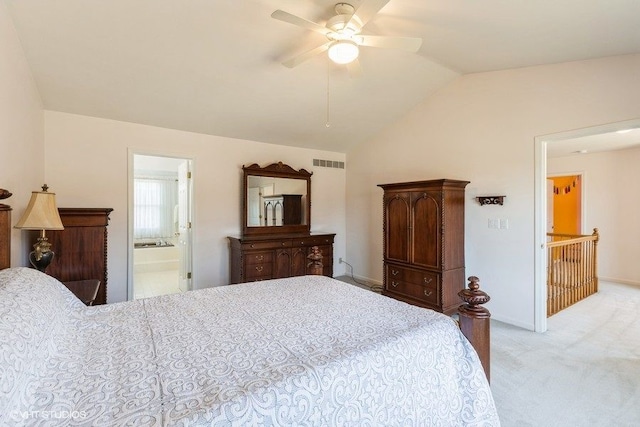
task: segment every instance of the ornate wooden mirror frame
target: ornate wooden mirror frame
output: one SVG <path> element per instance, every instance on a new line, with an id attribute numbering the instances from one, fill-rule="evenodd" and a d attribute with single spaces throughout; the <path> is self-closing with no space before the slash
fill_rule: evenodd
<path id="1" fill-rule="evenodd" d="M 255 163 L 248 166 L 243 166 L 243 173 L 242 224 L 243 236 L 252 236 L 282 234 L 310 234 L 311 214 L 311 172 L 301 169 L 297 171 L 288 165 L 279 162 L 268 165 L 264 168 Z M 304 188 L 306 185 L 306 194 L 300 194 L 301 211 L 299 215 L 300 219 L 293 223 L 278 225 L 264 225 L 266 217 L 259 220 L 260 225 L 248 225 L 256 221 L 250 219 L 249 211 L 250 181 L 257 177 L 275 178 L 283 183 L 296 184 L 302 184 L 296 186 Z M 257 206 L 263 216 L 265 211 L 261 192 L 260 197 L 261 203 Z M 282 194 L 274 183 L 273 197 Z M 303 184 L 287 180 L 303 180 Z M 256 206 L 251 207 L 255 210 Z"/>

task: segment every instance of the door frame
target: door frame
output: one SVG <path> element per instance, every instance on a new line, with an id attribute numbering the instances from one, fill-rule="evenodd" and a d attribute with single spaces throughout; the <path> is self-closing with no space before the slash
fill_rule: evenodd
<path id="1" fill-rule="evenodd" d="M 192 222 L 191 233 L 191 237 L 188 250 L 190 254 L 189 258 L 190 267 L 190 271 L 194 272 L 194 259 L 193 255 L 194 239 L 195 234 L 194 230 L 196 225 L 194 206 L 194 191 L 195 181 L 194 177 L 195 161 L 193 157 L 182 153 L 132 148 L 128 148 L 128 169 L 127 184 L 128 188 L 127 203 L 127 300 L 133 300 L 134 292 L 134 281 L 133 277 L 134 265 L 133 260 L 134 252 L 134 235 L 133 231 L 134 215 L 134 156 L 137 155 L 182 159 L 190 162 L 190 168 L 192 176 L 189 188 L 191 193 L 189 210 Z M 192 290 L 194 277 L 192 275 L 189 287 Z"/>
<path id="2" fill-rule="evenodd" d="M 619 122 L 611 123 L 546 135 L 536 136 L 534 140 L 534 331 L 539 332 L 547 332 L 547 308 L 546 301 L 547 297 L 546 280 L 547 261 L 546 250 L 547 205 L 546 194 L 547 164 L 547 148 L 548 144 L 562 143 L 564 140 L 574 138 L 614 132 L 624 129 L 640 127 L 640 119 L 636 119 Z"/>

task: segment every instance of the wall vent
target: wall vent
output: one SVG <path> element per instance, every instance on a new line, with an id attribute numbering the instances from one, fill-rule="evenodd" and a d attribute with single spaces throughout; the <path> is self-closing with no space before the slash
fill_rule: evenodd
<path id="1" fill-rule="evenodd" d="M 313 165 L 315 166 L 324 167 L 335 168 L 344 169 L 345 167 L 345 162 L 335 161 L 329 160 L 313 159 Z"/>

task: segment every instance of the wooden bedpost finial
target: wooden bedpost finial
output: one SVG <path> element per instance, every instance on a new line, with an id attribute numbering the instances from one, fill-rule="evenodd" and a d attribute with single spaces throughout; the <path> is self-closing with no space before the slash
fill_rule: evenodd
<path id="1" fill-rule="evenodd" d="M 490 300 L 489 295 L 479 289 L 479 279 L 472 275 L 469 279 L 468 289 L 461 290 L 458 295 L 466 304 L 461 305 L 458 309 L 460 321 L 460 327 L 462 331 L 477 352 L 488 380 L 490 379 L 490 319 L 491 315 L 488 309 L 481 306 Z"/>
<path id="2" fill-rule="evenodd" d="M 469 280 L 468 289 L 464 289 L 458 293 L 459 296 L 466 304 L 460 307 L 464 310 L 474 312 L 476 316 L 486 313 L 487 317 L 491 316 L 489 312 L 486 308 L 479 306 L 486 303 L 491 299 L 489 295 L 479 289 L 479 278 L 475 276 L 471 276 L 467 279 Z"/>
<path id="3" fill-rule="evenodd" d="M 307 270 L 308 274 L 315 275 L 322 275 L 323 273 L 322 253 L 318 246 L 312 246 L 311 251 L 307 257 L 311 261 L 307 265 Z"/>
<path id="4" fill-rule="evenodd" d="M 0 200 L 2 200 L 8 198 L 12 196 L 12 193 L 5 189 L 0 189 Z M 0 207 L 9 208 L 9 206 L 2 204 L 0 204 Z"/>
<path id="5" fill-rule="evenodd" d="M 0 199 L 5 199 L 10 197 L 11 195 L 12 197 L 12 193 L 5 189 L 0 189 Z"/>

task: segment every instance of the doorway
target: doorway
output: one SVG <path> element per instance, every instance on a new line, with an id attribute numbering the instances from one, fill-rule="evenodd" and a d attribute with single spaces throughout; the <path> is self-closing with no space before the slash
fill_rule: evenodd
<path id="1" fill-rule="evenodd" d="M 129 197 L 129 272 L 128 300 L 137 299 L 184 292 L 191 289 L 192 271 L 191 265 L 192 253 L 191 235 L 192 189 L 191 159 L 186 158 L 144 154 L 131 152 L 130 156 Z"/>
<path id="2" fill-rule="evenodd" d="M 534 280 L 534 331 L 544 333 L 547 329 L 547 288 L 546 284 L 547 272 L 547 250 L 546 246 L 547 238 L 546 233 L 549 225 L 548 218 L 548 207 L 547 188 L 549 184 L 547 178 L 547 151 L 549 147 L 556 147 L 556 144 L 565 144 L 569 145 L 571 140 L 578 138 L 617 132 L 640 127 L 640 119 L 626 121 L 536 137 L 534 141 Z M 582 209 L 582 224 L 584 224 L 584 209 Z"/>

